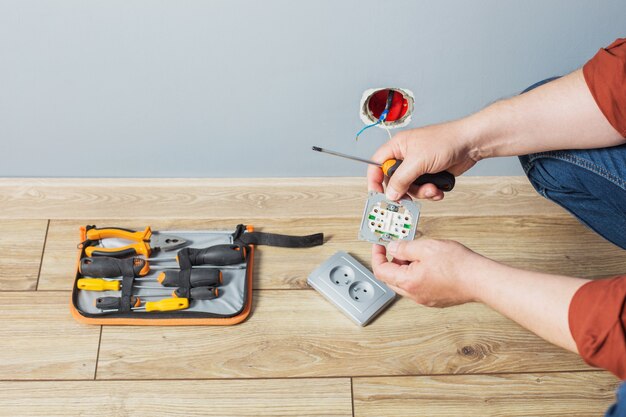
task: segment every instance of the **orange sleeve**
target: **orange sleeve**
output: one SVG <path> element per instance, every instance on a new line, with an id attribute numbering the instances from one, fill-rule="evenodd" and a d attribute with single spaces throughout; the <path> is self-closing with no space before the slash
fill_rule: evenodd
<path id="1" fill-rule="evenodd" d="M 569 324 L 571 333 L 575 341 L 581 356 L 590 365 L 606 369 L 613 373 L 621 379 L 626 381 L 626 275 L 614 278 L 591 281 L 583 285 L 573 296 L 569 309 Z"/>
<path id="2" fill-rule="evenodd" d="M 602 112 L 613 127 L 624 137 L 626 137 L 626 38 L 622 38 L 617 40 L 605 49 L 600 49 L 598 53 L 589 61 L 584 65 L 583 70 L 584 77 L 593 97 Z"/>

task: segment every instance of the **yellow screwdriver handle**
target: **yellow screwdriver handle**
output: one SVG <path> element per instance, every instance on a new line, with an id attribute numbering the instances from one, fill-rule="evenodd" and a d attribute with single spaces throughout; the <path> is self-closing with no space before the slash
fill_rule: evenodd
<path id="1" fill-rule="evenodd" d="M 120 281 L 108 281 L 103 279 L 97 278 L 82 278 L 77 281 L 77 287 L 82 290 L 89 291 L 120 291 Z"/>
<path id="2" fill-rule="evenodd" d="M 186 298 L 170 298 L 164 299 L 158 301 L 148 302 L 145 303 L 145 309 L 147 312 L 154 311 L 169 311 L 180 310 L 185 309 L 189 307 L 189 300 Z"/>

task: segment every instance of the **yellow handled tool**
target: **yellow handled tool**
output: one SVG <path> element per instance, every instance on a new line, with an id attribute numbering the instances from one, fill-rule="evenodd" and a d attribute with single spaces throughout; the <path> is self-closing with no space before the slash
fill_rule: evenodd
<path id="1" fill-rule="evenodd" d="M 89 291 L 119 291 L 121 288 L 120 281 L 108 281 L 103 279 L 95 278 L 82 278 L 77 280 L 77 287 L 82 290 Z"/>
<path id="2" fill-rule="evenodd" d="M 148 258 L 152 255 L 152 252 L 161 250 L 166 251 L 171 251 L 186 246 L 189 242 L 182 238 L 175 236 L 157 233 L 153 233 L 148 225 L 144 231 L 136 231 L 127 229 L 111 227 L 103 228 L 99 229 L 94 227 L 87 230 L 86 234 L 87 242 L 93 243 L 108 238 L 117 238 L 137 242 L 122 247 L 108 248 L 91 246 L 85 247 L 85 254 L 90 257 L 96 256 L 126 257 L 131 256 L 142 255 Z"/>
<path id="3" fill-rule="evenodd" d="M 149 312 L 160 311 L 158 312 L 181 310 L 185 309 L 189 307 L 189 300 L 186 298 L 170 298 L 157 301 L 147 302 L 142 306 L 140 305 L 142 301 L 139 297 L 132 296 L 131 299 L 131 304 L 135 306 L 131 308 L 134 311 L 144 311 Z M 101 308 L 103 313 L 114 312 L 118 312 L 121 304 L 121 299 L 116 297 L 101 297 L 96 300 L 96 307 Z M 102 309 L 104 308 L 114 308 L 112 309 Z"/>
<path id="4" fill-rule="evenodd" d="M 113 280 L 107 280 L 100 278 L 82 278 L 77 280 L 77 287 L 82 290 L 89 291 L 120 291 L 121 287 L 121 281 L 117 279 Z M 156 290 L 170 291 L 170 288 L 159 286 L 155 286 L 133 285 L 134 288 Z"/>
<path id="5" fill-rule="evenodd" d="M 132 308 L 132 310 L 137 311 L 145 310 L 146 312 L 161 311 L 170 311 L 181 310 L 185 309 L 189 307 L 189 300 L 186 298 L 169 298 L 156 301 L 150 301 L 145 303 L 144 306 Z"/>

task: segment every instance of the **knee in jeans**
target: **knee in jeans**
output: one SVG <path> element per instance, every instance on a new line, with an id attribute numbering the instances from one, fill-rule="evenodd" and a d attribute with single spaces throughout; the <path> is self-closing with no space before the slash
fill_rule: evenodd
<path id="1" fill-rule="evenodd" d="M 576 172 L 579 168 L 564 160 L 538 154 L 533 154 L 520 157 L 525 171 L 528 178 L 537 191 L 542 195 L 547 197 L 547 192 L 572 192 L 579 191 L 579 183 Z"/>

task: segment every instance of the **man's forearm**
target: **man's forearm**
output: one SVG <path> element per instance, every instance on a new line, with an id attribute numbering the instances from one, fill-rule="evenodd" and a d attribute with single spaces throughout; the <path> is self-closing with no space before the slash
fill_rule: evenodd
<path id="1" fill-rule="evenodd" d="M 582 70 L 578 70 L 572 73 L 519 96 L 500 101 L 467 118 L 458 121 L 468 135 L 473 159 L 478 160 L 490 157 L 523 155 L 543 151 L 566 149 L 584 149 L 616 146 L 626 142 L 624 138 L 612 127 L 595 102 L 583 77 Z"/>
<path id="2" fill-rule="evenodd" d="M 487 305 L 545 339 L 554 344 L 574 352 L 578 352 L 569 328 L 568 315 L 570 302 L 575 293 L 588 280 L 527 271 L 506 266 L 480 256 L 473 260 L 471 268 L 467 268 L 471 285 L 471 291 L 474 299 Z"/>

